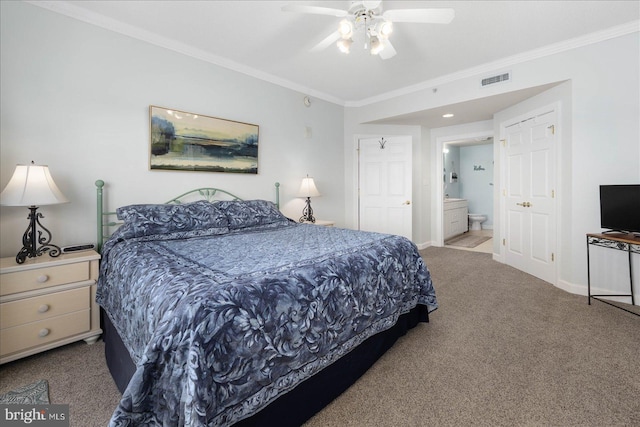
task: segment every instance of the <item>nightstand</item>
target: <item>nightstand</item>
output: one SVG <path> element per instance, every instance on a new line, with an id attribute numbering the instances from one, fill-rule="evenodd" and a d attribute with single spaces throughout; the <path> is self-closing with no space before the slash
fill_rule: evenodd
<path id="1" fill-rule="evenodd" d="M 0 259 L 0 364 L 11 361 L 83 339 L 89 344 L 94 344 L 102 332 L 100 328 L 99 309 L 95 297 L 100 255 L 94 251 L 82 251 L 53 258 L 46 254 L 34 259 L 29 259 L 22 264 L 17 264 L 14 257 Z"/>
<path id="2" fill-rule="evenodd" d="M 323 226 L 332 227 L 336 224 L 335 223 L 334 221 L 322 220 L 316 220 L 315 223 L 305 221 L 304 223 L 306 224 L 310 224 Z"/>

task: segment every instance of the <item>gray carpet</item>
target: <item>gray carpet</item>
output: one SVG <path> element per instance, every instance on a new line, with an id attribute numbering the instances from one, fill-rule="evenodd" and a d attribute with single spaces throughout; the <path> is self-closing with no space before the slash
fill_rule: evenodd
<path id="1" fill-rule="evenodd" d="M 640 318 L 597 301 L 588 306 L 584 297 L 569 294 L 531 276 L 491 260 L 491 255 L 445 248 L 427 248 L 422 253 L 432 273 L 440 307 L 431 317 L 431 323 L 420 325 L 406 335 L 352 387 L 306 424 L 310 427 L 341 426 L 572 426 L 640 426 Z M 104 363 L 103 342 L 88 346 L 82 342 L 0 366 L 0 393 L 44 377 L 49 381 L 51 403 L 70 403 L 71 426 L 105 426 L 120 397 Z"/>

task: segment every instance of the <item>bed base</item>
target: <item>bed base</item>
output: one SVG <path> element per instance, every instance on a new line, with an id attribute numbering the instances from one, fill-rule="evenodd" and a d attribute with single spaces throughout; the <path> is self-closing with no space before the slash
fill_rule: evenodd
<path id="1" fill-rule="evenodd" d="M 241 427 L 300 426 L 332 401 L 353 384 L 389 349 L 393 346 L 397 339 L 421 322 L 429 322 L 427 306 L 419 305 L 411 311 L 401 316 L 393 327 L 369 338 L 352 351 L 315 375 L 304 381 L 291 391 L 281 396 L 259 412 L 235 424 Z M 135 366 L 115 329 L 107 316 L 103 313 L 103 335 L 107 365 L 119 390 L 123 393 L 135 370 Z"/>

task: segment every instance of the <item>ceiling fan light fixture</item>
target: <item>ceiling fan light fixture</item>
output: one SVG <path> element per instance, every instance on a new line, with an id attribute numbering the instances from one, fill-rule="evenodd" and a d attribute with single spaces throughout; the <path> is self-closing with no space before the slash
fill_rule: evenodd
<path id="1" fill-rule="evenodd" d="M 350 37 L 345 39 L 340 39 L 336 44 L 338 48 L 342 53 L 349 54 L 351 45 L 352 45 L 353 41 Z"/>
<path id="2" fill-rule="evenodd" d="M 383 0 L 358 1 L 351 1 L 349 9 L 338 9 L 329 7 L 294 4 L 289 4 L 282 7 L 283 11 L 295 12 L 319 15 L 326 15 L 341 18 L 336 29 L 310 49 L 311 52 L 319 52 L 335 42 L 341 52 L 348 54 L 352 45 L 354 34 L 363 30 L 364 34 L 364 51 L 369 51 L 371 55 L 379 55 L 384 60 L 394 57 L 397 53 L 390 39 L 395 23 L 448 24 L 455 18 L 455 10 L 451 8 L 387 9 L 381 6 Z M 361 34 L 356 34 L 359 41 Z"/>
<path id="3" fill-rule="evenodd" d="M 376 55 L 380 53 L 384 48 L 384 46 L 380 40 L 377 36 L 372 36 L 370 42 L 371 40 L 371 45 L 370 52 L 372 55 Z"/>

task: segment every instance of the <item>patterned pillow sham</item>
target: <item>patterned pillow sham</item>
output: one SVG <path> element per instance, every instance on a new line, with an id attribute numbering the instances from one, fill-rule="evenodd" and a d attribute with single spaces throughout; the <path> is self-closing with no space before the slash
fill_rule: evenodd
<path id="1" fill-rule="evenodd" d="M 229 232 L 227 216 L 213 204 L 204 200 L 195 202 L 182 204 L 149 204 L 131 205 L 118 208 L 116 212 L 119 219 L 124 221 L 127 227 L 135 237 L 164 234 L 196 230 L 213 229 L 219 234 Z"/>
<path id="2" fill-rule="evenodd" d="M 235 200 L 231 201 L 219 201 L 214 204 L 226 213 L 230 230 L 242 229 L 260 227 L 272 224 L 288 224 L 290 221 L 278 209 L 273 202 L 262 200 Z"/>

